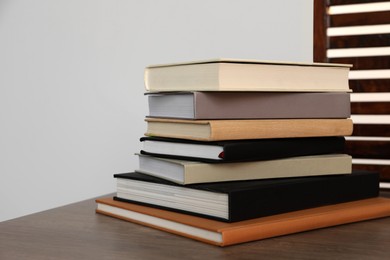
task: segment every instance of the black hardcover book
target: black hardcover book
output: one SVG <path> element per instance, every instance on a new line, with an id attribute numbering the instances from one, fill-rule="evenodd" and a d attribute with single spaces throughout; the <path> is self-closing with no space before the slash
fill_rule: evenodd
<path id="1" fill-rule="evenodd" d="M 156 156 L 156 157 L 206 162 L 223 162 L 246 161 L 268 160 L 277 159 L 300 156 L 339 153 L 344 153 L 345 141 L 344 137 L 327 137 L 295 138 L 265 139 L 209 142 L 195 141 L 179 139 L 156 137 L 143 137 L 139 140 L 143 143 L 143 148 L 140 153 L 142 154 Z"/>
<path id="2" fill-rule="evenodd" d="M 201 184 L 181 185 L 155 177 L 135 172 L 113 175 L 117 180 L 117 193 L 114 199 L 195 215 L 227 222 L 233 222 L 321 206 L 375 197 L 379 195 L 379 174 L 375 172 L 361 171 L 355 171 L 351 174 L 327 176 L 304 177 L 245 181 L 225 182 Z"/>

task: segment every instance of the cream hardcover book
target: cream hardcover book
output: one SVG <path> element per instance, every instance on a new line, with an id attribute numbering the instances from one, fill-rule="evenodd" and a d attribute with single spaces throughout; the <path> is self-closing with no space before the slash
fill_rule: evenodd
<path id="1" fill-rule="evenodd" d="M 177 91 L 241 91 L 304 92 L 349 92 L 348 76 L 351 65 L 341 64 L 319 63 L 299 63 L 268 61 L 233 59 L 215 59 L 209 60 L 170 64 L 155 65 L 147 67 L 144 74 L 146 90 L 152 92 Z"/>

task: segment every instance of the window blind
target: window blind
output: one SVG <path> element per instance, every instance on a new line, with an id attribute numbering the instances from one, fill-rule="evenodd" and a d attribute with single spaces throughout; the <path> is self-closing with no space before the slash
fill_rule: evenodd
<path id="1" fill-rule="evenodd" d="M 314 61 L 319 62 L 344 63 L 354 64 L 349 76 L 350 88 L 354 91 L 351 95 L 351 117 L 354 122 L 353 136 L 347 138 L 347 151 L 353 158 L 353 168 L 380 171 L 382 186 L 389 186 L 390 182 L 390 1 L 346 0 L 314 0 Z"/>

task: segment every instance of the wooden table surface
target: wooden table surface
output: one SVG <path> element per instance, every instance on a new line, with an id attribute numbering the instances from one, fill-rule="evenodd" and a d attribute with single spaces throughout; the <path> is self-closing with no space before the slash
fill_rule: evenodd
<path id="1" fill-rule="evenodd" d="M 212 259 L 390 259 L 390 217 L 300 233 L 222 248 L 206 244 L 189 239 L 150 228 L 101 215 L 95 213 L 95 203 L 93 199 L 89 200 L 11 220 L 0 223 L 0 260 L 17 259 L 201 259 L 205 260 Z M 381 196 L 390 197 L 390 192 L 381 192 Z"/>

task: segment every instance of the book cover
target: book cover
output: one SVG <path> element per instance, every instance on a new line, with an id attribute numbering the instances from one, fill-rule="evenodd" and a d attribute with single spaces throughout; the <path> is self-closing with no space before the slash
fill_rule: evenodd
<path id="1" fill-rule="evenodd" d="M 112 198 L 102 198 L 96 200 L 97 204 L 96 212 L 102 214 L 127 221 L 132 222 L 206 243 L 223 247 L 237 244 L 301 232 L 361 221 L 390 216 L 390 199 L 378 197 L 374 198 L 325 206 L 249 220 L 233 223 L 227 223 L 174 212 L 128 203 L 113 200 Z"/>
<path id="2" fill-rule="evenodd" d="M 183 160 L 176 160 L 144 155 L 138 155 L 139 159 L 139 167 L 136 171 L 175 182 L 181 184 L 188 184 L 214 182 L 244 180 L 294 177 L 341 174 L 350 173 L 352 169 L 352 157 L 345 154 L 328 154 L 324 155 L 302 156 L 281 159 L 245 162 L 215 163 L 207 163 Z"/>
<path id="3" fill-rule="evenodd" d="M 279 138 L 306 137 L 335 136 L 347 136 L 352 134 L 353 128 L 353 123 L 351 119 L 275 119 L 231 120 L 186 120 L 158 118 L 146 118 L 147 126 L 146 136 L 155 136 L 173 138 L 207 141 L 250 139 Z"/>
<path id="4" fill-rule="evenodd" d="M 229 59 L 215 59 L 213 60 L 188 62 L 184 63 L 155 65 L 147 67 L 144 74 L 146 91 L 241 91 L 298 92 L 349 92 L 348 75 L 351 65 L 310 63 L 298 63 Z"/>
<path id="5" fill-rule="evenodd" d="M 354 171 L 353 173 L 334 176 L 323 176 L 259 180 L 195 184 L 183 186 L 169 181 L 139 173 L 114 174 L 117 181 L 117 190 L 116 199 L 138 203 L 191 214 L 196 214 L 204 217 L 218 219 L 222 221 L 233 222 L 259 217 L 266 216 L 308 208 L 379 196 L 379 176 L 377 172 Z"/>
<path id="6" fill-rule="evenodd" d="M 140 154 L 150 155 L 163 158 L 185 160 L 207 162 L 226 162 L 247 161 L 266 160 L 286 158 L 300 156 L 339 153 L 344 153 L 345 141 L 345 137 L 339 137 L 333 136 L 331 137 L 318 137 L 296 138 L 265 139 L 222 141 L 209 142 L 157 137 L 143 137 L 139 140 L 144 144 Z"/>
<path id="7" fill-rule="evenodd" d="M 340 92 L 324 93 L 276 92 L 173 92 L 169 93 L 147 93 L 149 109 L 149 117 L 160 117 L 190 119 L 277 119 L 300 118 L 346 118 L 350 117 L 350 94 Z"/>

